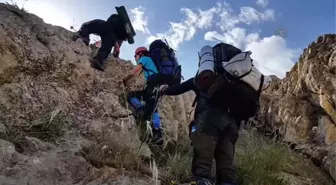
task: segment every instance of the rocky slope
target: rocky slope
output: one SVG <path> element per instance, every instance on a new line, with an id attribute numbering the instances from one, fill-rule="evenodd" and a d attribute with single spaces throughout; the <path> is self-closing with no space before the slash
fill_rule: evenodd
<path id="1" fill-rule="evenodd" d="M 133 66 L 130 61 L 119 60 L 109 57 L 105 72 L 100 72 L 91 68 L 88 61 L 91 51 L 79 40 L 75 43 L 70 40 L 71 33 L 63 28 L 46 24 L 38 17 L 11 6 L 0 3 L 0 185 L 48 184 L 67 185 L 71 184 L 80 185 L 128 185 L 132 184 L 147 185 L 158 184 L 157 178 L 158 172 L 150 157 L 151 153 L 147 145 L 141 145 L 135 120 L 125 103 L 125 94 L 126 90 L 119 82 Z M 165 133 L 166 141 L 175 141 L 186 136 L 187 125 L 190 121 L 191 104 L 194 96 L 192 92 L 176 97 L 164 97 L 159 108 L 162 117 Z M 287 78 L 272 85 L 268 93 L 276 92 L 278 96 L 265 96 L 263 100 L 265 106 L 262 111 L 263 128 L 279 130 L 283 127 L 279 121 L 283 117 L 274 109 L 280 106 L 286 106 L 279 100 L 288 96 L 285 89 L 278 90 L 294 84 L 289 76 L 295 76 L 295 67 Z M 292 185 L 297 184 L 322 185 L 330 181 L 321 171 L 301 157 L 294 157 L 290 155 L 288 158 L 299 164 L 292 164 L 283 172 Z M 239 162 L 242 169 L 250 169 L 252 162 L 257 170 L 264 159 L 263 151 L 269 151 L 270 161 L 276 168 L 279 163 L 271 158 L 275 153 L 272 148 L 259 141 L 252 145 L 250 141 L 254 138 L 242 133 L 237 149 L 238 157 L 247 159 Z M 308 152 L 307 148 L 320 154 L 310 143 L 315 142 L 324 152 L 333 142 L 332 137 L 326 137 L 325 127 L 315 123 L 311 128 L 321 135 L 304 140 L 305 136 L 294 136 L 304 130 L 294 130 L 291 135 L 285 137 L 287 141 L 293 142 L 297 139 L 300 146 Z M 178 175 L 178 170 L 182 173 L 186 173 L 190 155 L 177 157 L 171 161 L 175 168 L 169 170 L 174 178 Z M 141 88 L 142 80 L 130 82 L 128 90 Z M 299 113 L 295 112 L 291 117 L 285 118 L 288 124 Z M 316 81 L 321 84 L 327 81 L 316 77 Z M 283 159 L 282 150 L 278 153 L 279 159 Z M 258 179 L 259 175 L 251 175 L 252 180 Z M 286 113 L 295 111 L 286 107 Z M 274 115 L 270 115 L 264 111 L 273 111 Z M 188 142 L 184 147 L 190 150 L 190 146 Z M 295 101 L 302 97 L 297 93 Z M 250 162 L 250 155 L 256 157 Z M 305 119 L 311 118 L 307 112 Z M 258 157 L 260 148 L 262 158 Z M 269 171 L 267 164 L 264 171 Z M 306 88 L 301 84 L 299 89 Z M 160 155 L 171 155 L 164 152 Z M 323 166 L 327 164 L 323 158 Z M 303 124 L 314 123 L 307 121 Z M 281 131 L 282 135 L 287 135 Z"/>
<path id="2" fill-rule="evenodd" d="M 275 79 L 268 90 L 264 94 L 262 101 L 262 108 L 259 115 L 259 126 L 262 131 L 275 136 L 286 142 L 290 143 L 293 148 L 311 157 L 315 163 L 326 169 L 336 181 L 336 113 L 335 108 L 336 96 L 335 92 L 336 84 L 336 34 L 327 34 L 320 37 L 306 48 L 293 68 L 289 71 L 284 79 Z"/>
<path id="3" fill-rule="evenodd" d="M 146 184 L 150 185 L 155 184 L 150 176 L 153 168 L 143 164 L 140 170 L 138 162 L 151 153 L 144 144 L 141 149 L 134 118 L 128 109 L 124 108 L 125 96 L 125 88 L 121 88 L 118 82 L 133 65 L 129 61 L 117 60 L 110 58 L 104 73 L 92 69 L 88 61 L 91 51 L 79 39 L 76 44 L 70 40 L 70 32 L 63 28 L 47 24 L 40 18 L 11 6 L 0 3 L 0 167 L 0 184 L 67 184 Z M 176 129 L 179 124 L 186 125 L 185 105 L 183 97 L 172 97 L 165 99 L 165 110 L 163 114 L 165 125 L 175 125 L 165 128 L 168 138 L 177 139 Z M 141 82 L 133 82 L 132 88 L 138 88 Z M 133 159 L 123 163 L 119 162 L 128 156 Z"/>

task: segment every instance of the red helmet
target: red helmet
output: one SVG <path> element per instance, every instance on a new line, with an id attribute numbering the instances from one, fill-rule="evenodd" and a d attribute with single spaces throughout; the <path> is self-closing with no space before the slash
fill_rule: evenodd
<path id="1" fill-rule="evenodd" d="M 145 47 L 138 47 L 135 51 L 135 55 L 136 55 L 143 52 L 148 52 L 147 48 Z"/>

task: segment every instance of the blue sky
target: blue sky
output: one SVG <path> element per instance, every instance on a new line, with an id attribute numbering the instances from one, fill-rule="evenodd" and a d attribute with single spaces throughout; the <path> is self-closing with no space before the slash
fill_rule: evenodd
<path id="1" fill-rule="evenodd" d="M 197 53 L 204 44 L 213 45 L 220 41 L 227 42 L 243 49 L 252 51 L 252 56 L 256 61 L 256 65 L 259 70 L 267 75 L 274 74 L 282 78 L 289 69 L 294 65 L 302 51 L 306 47 L 320 35 L 327 33 L 335 33 L 335 0 L 325 0 L 321 1 L 307 0 L 284 1 L 274 0 L 230 0 L 226 1 L 208 0 L 175 0 L 171 1 L 153 0 L 75 0 L 60 0 L 56 2 L 51 0 L 14 0 L 19 6 L 43 18 L 45 22 L 62 26 L 68 29 L 72 25 L 78 29 L 83 22 L 98 18 L 105 19 L 116 11 L 114 7 L 124 5 L 127 9 L 136 31 L 135 44 L 131 45 L 127 43 L 123 44 L 120 56 L 125 59 L 134 61 L 133 57 L 135 48 L 139 46 L 148 46 L 149 42 L 156 38 L 166 38 L 170 44 L 177 50 L 177 55 L 182 67 L 184 78 L 190 78 L 196 73 L 198 60 Z M 100 39 L 95 36 L 91 39 Z M 1 3 L 7 0 L 0 0 Z"/>

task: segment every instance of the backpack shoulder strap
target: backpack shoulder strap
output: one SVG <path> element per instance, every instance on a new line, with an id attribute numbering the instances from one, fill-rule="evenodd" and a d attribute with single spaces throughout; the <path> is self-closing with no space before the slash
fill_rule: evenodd
<path id="1" fill-rule="evenodd" d="M 258 95 L 259 94 L 261 93 L 264 81 L 264 76 L 262 73 L 260 83 L 258 91 Z"/>
<path id="2" fill-rule="evenodd" d="M 197 98 L 198 95 L 196 95 L 192 104 L 192 107 L 195 107 L 197 100 L 198 96 Z"/>
<path id="3" fill-rule="evenodd" d="M 144 71 L 151 72 L 155 74 L 155 73 L 157 73 L 152 70 L 145 68 L 147 67 L 142 66 L 142 67 Z"/>

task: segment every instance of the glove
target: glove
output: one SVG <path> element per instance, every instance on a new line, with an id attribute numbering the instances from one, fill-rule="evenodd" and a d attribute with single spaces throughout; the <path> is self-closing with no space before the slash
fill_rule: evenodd
<path id="1" fill-rule="evenodd" d="M 160 95 L 164 95 L 165 91 L 168 87 L 168 85 L 161 85 L 159 89 Z"/>

